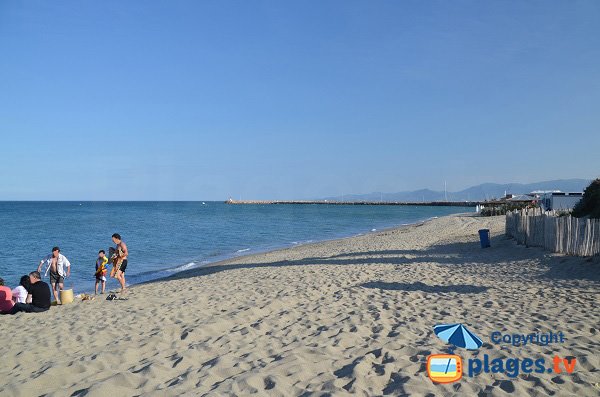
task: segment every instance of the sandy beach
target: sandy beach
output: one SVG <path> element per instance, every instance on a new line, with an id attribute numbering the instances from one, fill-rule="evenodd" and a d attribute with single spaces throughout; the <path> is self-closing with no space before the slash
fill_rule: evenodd
<path id="1" fill-rule="evenodd" d="M 372 233 L 367 235 L 237 258 L 228 262 L 176 274 L 172 278 L 132 287 L 125 300 L 107 301 L 99 299 L 52 308 L 48 313 L 0 316 L 2 338 L 0 374 L 0 396 L 156 396 L 189 395 L 241 396 L 252 395 L 278 396 L 399 395 L 430 396 L 463 395 L 596 396 L 600 394 L 600 259 L 568 257 L 518 245 L 504 236 L 504 217 L 482 218 L 460 215 L 435 219 L 424 224 Z M 522 373 L 512 379 L 504 373 L 483 373 L 448 384 L 434 384 L 427 376 L 426 363 L 428 355 L 447 352 L 447 346 L 433 333 L 433 326 L 442 323 L 463 323 L 485 343 L 478 351 L 455 350 L 463 358 L 546 358 L 547 367 L 554 356 L 577 358 L 573 373 Z M 565 343 L 519 346 L 492 343 L 490 335 L 497 331 L 503 334 L 527 334 L 537 332 L 564 332 Z M 492 247 L 481 250 L 476 232 L 483 227 L 491 229 Z"/>

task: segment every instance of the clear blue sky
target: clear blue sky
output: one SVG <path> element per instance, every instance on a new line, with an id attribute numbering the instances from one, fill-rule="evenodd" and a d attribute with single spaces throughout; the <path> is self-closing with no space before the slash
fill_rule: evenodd
<path id="1" fill-rule="evenodd" d="M 574 177 L 593 178 L 600 172 L 600 1 L 360 1 L 6 1 L 0 2 L 0 199 L 124 199 L 151 199 L 308 198 L 377 191 L 391 192 L 427 188 L 457 190 L 483 182 L 525 182 Z"/>

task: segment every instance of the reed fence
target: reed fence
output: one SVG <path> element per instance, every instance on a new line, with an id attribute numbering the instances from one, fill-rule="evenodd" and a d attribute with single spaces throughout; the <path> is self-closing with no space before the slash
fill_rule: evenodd
<path id="1" fill-rule="evenodd" d="M 600 254 L 600 219 L 576 218 L 569 215 L 559 216 L 554 212 L 543 212 L 538 208 L 512 211 L 506 214 L 506 222 L 505 231 L 506 235 L 515 239 L 519 245 L 542 247 L 553 252 L 577 256 L 592 256 Z"/>

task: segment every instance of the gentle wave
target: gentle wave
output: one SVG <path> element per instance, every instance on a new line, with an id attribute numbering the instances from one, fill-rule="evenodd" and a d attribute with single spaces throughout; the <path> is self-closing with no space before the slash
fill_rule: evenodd
<path id="1" fill-rule="evenodd" d="M 309 244 L 315 241 L 313 240 L 306 240 L 304 241 L 292 241 L 291 244 L 294 245 L 300 245 Z"/>
<path id="2" fill-rule="evenodd" d="M 168 272 L 174 272 L 172 273 L 188 270 L 197 266 L 198 265 L 194 262 L 191 262 L 186 264 L 175 268 L 165 270 Z"/>
<path id="3" fill-rule="evenodd" d="M 0 202 L 0 224 L 4 233 L 0 238 L 0 246 L 10 246 L 11 250 L 0 250 L 0 275 L 9 286 L 17 285 L 21 276 L 35 269 L 40 258 L 48 253 L 49 248 L 58 244 L 73 265 L 70 281 L 77 292 L 94 290 L 93 268 L 98 250 L 111 244 L 110 235 L 114 232 L 120 232 L 130 249 L 130 261 L 127 271 L 127 281 L 134 284 L 168 276 L 204 265 L 247 255 L 322 241 L 349 237 L 358 234 L 368 234 L 373 228 L 376 232 L 405 223 L 412 224 L 436 217 L 469 210 L 457 207 L 406 207 L 366 206 L 362 207 L 342 206 L 234 206 L 217 202 L 175 202 Z M 25 225 L 36 224 L 41 219 L 56 220 L 38 228 L 30 228 Z M 118 284 L 116 280 L 109 279 L 109 289 Z M 19 235 L 17 241 L 10 236 Z M 113 222 L 118 213 L 118 223 Z"/>

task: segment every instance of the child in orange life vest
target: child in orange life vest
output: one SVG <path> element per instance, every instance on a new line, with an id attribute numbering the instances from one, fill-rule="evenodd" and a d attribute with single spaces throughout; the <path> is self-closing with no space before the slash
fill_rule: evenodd
<path id="1" fill-rule="evenodd" d="M 102 285 L 101 293 L 104 294 L 105 290 L 107 269 L 106 266 L 108 262 L 108 259 L 105 254 L 105 250 L 100 250 L 98 254 L 98 258 L 95 266 L 96 270 L 95 275 L 96 280 L 95 283 L 95 294 L 99 293 L 98 292 L 98 284 L 101 283 Z"/>

